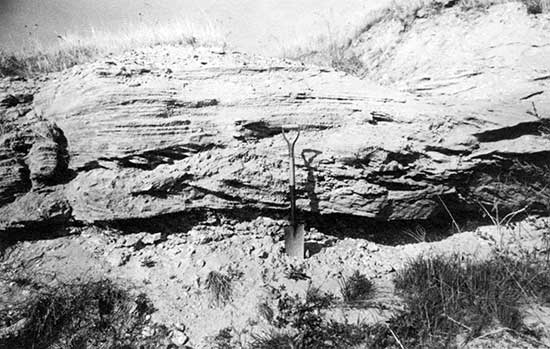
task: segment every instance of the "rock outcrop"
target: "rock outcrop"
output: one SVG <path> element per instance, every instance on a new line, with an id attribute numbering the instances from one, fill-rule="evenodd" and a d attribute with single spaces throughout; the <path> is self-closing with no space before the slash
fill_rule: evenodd
<path id="1" fill-rule="evenodd" d="M 550 192 L 548 182 L 550 143 L 548 128 L 550 79 L 537 79 L 550 71 L 533 71 L 522 78 L 518 88 L 508 87 L 502 98 L 461 98 L 450 93 L 434 96 L 403 92 L 328 69 L 277 59 L 268 59 L 237 53 L 219 53 L 204 49 L 158 47 L 136 51 L 50 76 L 46 81 L 27 83 L 39 89 L 32 101 L 22 101 L 6 86 L 0 111 L 4 129 L 0 145 L 0 230 L 7 231 L 46 222 L 106 222 L 190 212 L 196 209 L 250 210 L 254 209 L 282 211 L 287 207 L 288 166 L 286 145 L 280 135 L 281 124 L 300 124 L 303 131 L 296 147 L 297 163 L 298 208 L 315 214 L 342 214 L 384 220 L 428 219 L 473 208 L 477 203 L 498 204 L 502 213 L 525 208 L 546 209 Z M 550 52 L 542 48 L 535 52 L 550 60 Z"/>

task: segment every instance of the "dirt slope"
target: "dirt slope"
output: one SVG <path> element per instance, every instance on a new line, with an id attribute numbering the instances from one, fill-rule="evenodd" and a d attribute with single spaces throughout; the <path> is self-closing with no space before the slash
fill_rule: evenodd
<path id="1" fill-rule="evenodd" d="M 544 92 L 528 99 L 538 104 L 548 100 L 548 82 L 550 73 L 548 63 L 550 55 L 550 14 L 530 15 L 522 3 L 506 3 L 483 9 L 463 10 L 458 6 L 435 13 L 423 9 L 413 17 L 404 20 L 389 17 L 358 36 L 350 49 L 353 54 L 358 56 L 365 66 L 367 77 L 382 84 L 394 86 L 422 96 L 447 96 L 446 100 L 466 100 L 478 103 L 485 101 L 490 102 L 497 106 L 502 103 L 515 102 L 534 93 Z"/>

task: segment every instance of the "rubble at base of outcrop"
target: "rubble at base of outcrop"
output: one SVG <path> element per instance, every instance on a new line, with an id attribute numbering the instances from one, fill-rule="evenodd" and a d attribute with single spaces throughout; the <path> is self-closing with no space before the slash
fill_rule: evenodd
<path id="1" fill-rule="evenodd" d="M 391 89 L 332 70 L 279 59 L 268 59 L 235 52 L 212 52 L 208 48 L 154 47 L 74 68 L 33 81 L 1 80 L 0 113 L 2 128 L 0 139 L 0 231 L 17 234 L 16 229 L 71 222 L 117 222 L 205 210 L 285 212 L 287 206 L 288 162 L 286 145 L 280 134 L 281 125 L 291 123 L 303 126 L 296 148 L 298 209 L 316 215 L 340 214 L 386 221 L 428 219 L 473 208 L 477 203 L 499 203 L 501 212 L 526 208 L 540 209 L 549 201 L 548 162 L 550 139 L 545 133 L 550 112 L 550 100 L 539 95 L 523 101 L 525 83 L 520 91 L 508 91 L 509 98 L 495 106 L 491 100 L 468 100 L 422 97 Z M 550 80 L 532 81 L 532 89 L 548 91 Z"/>

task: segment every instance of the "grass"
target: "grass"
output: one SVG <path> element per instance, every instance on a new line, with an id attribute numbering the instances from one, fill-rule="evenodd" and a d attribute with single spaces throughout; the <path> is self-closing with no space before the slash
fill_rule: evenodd
<path id="1" fill-rule="evenodd" d="M 419 243 L 426 242 L 426 238 L 427 234 L 425 228 L 420 225 L 417 225 L 414 229 L 412 228 L 408 228 L 404 230 L 405 235 L 409 236 L 415 243 Z"/>
<path id="2" fill-rule="evenodd" d="M 56 45 L 45 47 L 37 43 L 31 48 L 12 51 L 7 51 L 0 49 L 0 76 L 19 76 L 30 77 L 41 74 L 63 70 L 79 64 L 89 62 L 109 55 L 143 47 L 165 44 L 174 45 L 210 45 L 214 44 L 221 45 L 224 41 L 220 31 L 211 24 L 197 25 L 190 22 L 174 22 L 161 25 L 141 23 L 129 26 L 122 30 L 114 32 L 92 30 L 91 34 L 85 35 L 67 34 L 59 37 Z"/>
<path id="3" fill-rule="evenodd" d="M 260 349 L 289 349 L 300 348 L 301 339 L 299 335 L 293 335 L 287 332 L 283 331 L 278 331 L 272 330 L 257 334 L 252 334 L 252 343 L 251 348 Z"/>
<path id="4" fill-rule="evenodd" d="M 348 277 L 344 277 L 339 280 L 340 288 L 340 292 L 343 299 L 346 304 L 351 305 L 357 305 L 364 301 L 371 299 L 375 291 L 374 287 L 374 283 L 363 274 L 356 270 L 352 275 Z"/>
<path id="5" fill-rule="evenodd" d="M 393 329 L 396 337 L 401 339 L 407 348 L 422 347 L 442 347 L 452 345 L 458 334 L 465 333 L 469 339 L 474 338 L 492 326 L 500 326 L 519 333 L 528 332 L 523 323 L 521 309 L 524 303 L 533 300 L 543 302 L 550 302 L 550 274 L 546 264 L 542 264 L 540 259 L 531 254 L 524 254 L 520 260 L 496 253 L 485 261 L 477 262 L 459 255 L 427 257 L 421 256 L 413 260 L 398 273 L 395 279 L 395 285 L 405 300 L 407 310 L 389 320 L 389 328 Z M 378 337 L 379 344 L 387 345 L 394 342 L 388 332 Z"/>
<path id="6" fill-rule="evenodd" d="M 147 343 L 141 336 L 142 329 L 147 325 L 146 316 L 154 311 L 154 307 L 148 298 L 142 294 L 134 297 L 125 289 L 108 280 L 101 280 L 90 282 L 63 285 L 58 287 L 42 286 L 39 292 L 15 310 L 1 310 L 0 318 L 4 319 L 4 327 L 19 324 L 19 330 L 1 341 L 0 348 L 27 348 L 36 349 L 56 347 L 69 348 L 136 348 Z"/>
<path id="7" fill-rule="evenodd" d="M 211 271 L 208 275 L 206 281 L 206 287 L 210 293 L 211 299 L 211 305 L 218 306 L 224 306 L 232 300 L 232 282 L 230 277 L 219 272 L 215 271 Z"/>

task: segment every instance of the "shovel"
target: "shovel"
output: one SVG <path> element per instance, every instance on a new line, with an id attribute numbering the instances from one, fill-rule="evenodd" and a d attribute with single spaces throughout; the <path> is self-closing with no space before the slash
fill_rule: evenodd
<path id="1" fill-rule="evenodd" d="M 297 224 L 296 217 L 296 204 L 295 181 L 295 168 L 294 147 L 300 135 L 300 130 L 298 126 L 294 125 L 284 125 L 282 128 L 282 135 L 288 146 L 290 163 L 290 176 L 289 181 L 290 203 L 290 225 L 285 227 L 285 250 L 288 255 L 300 259 L 304 259 L 304 237 L 305 233 L 303 224 Z M 289 131 L 293 129 L 297 131 L 296 137 L 291 141 L 287 136 L 285 129 Z"/>

